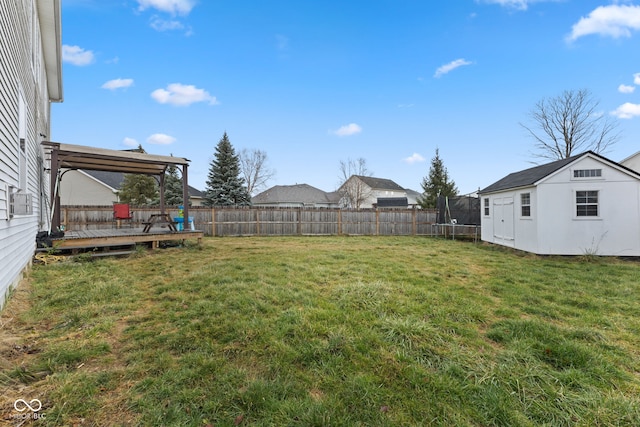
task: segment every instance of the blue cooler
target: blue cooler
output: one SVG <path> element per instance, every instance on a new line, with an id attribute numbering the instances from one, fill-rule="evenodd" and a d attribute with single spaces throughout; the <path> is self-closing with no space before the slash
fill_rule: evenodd
<path id="1" fill-rule="evenodd" d="M 173 219 L 176 223 L 176 227 L 177 231 L 183 231 L 184 229 L 184 218 L 182 217 L 174 217 Z M 194 223 L 193 224 L 194 219 L 191 215 L 189 218 L 189 229 L 191 230 L 195 230 Z"/>

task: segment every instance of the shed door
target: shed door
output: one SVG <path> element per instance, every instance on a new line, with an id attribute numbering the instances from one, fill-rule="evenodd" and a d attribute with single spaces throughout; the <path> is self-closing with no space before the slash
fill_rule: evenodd
<path id="1" fill-rule="evenodd" d="M 493 222 L 494 238 L 503 241 L 501 242 L 495 242 L 511 246 L 514 246 L 514 202 L 512 197 L 506 197 L 502 198 L 495 198 L 493 201 Z"/>

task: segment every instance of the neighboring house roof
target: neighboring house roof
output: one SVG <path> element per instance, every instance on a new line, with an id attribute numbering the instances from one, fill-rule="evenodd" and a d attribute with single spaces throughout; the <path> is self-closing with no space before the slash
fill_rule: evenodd
<path id="1" fill-rule="evenodd" d="M 622 165 L 612 161 L 592 151 L 588 151 L 583 153 L 563 159 L 517 172 L 512 173 L 503 178 L 480 191 L 481 194 L 528 186 L 532 186 L 544 178 L 561 169 L 579 159 L 588 155 L 592 156 L 612 165 L 638 176 L 638 173 Z"/>
<path id="2" fill-rule="evenodd" d="M 332 191 L 334 192 L 330 192 L 326 193 L 328 199 L 330 203 L 337 204 L 339 203 L 342 197 L 342 193 L 339 191 Z"/>
<path id="3" fill-rule="evenodd" d="M 124 182 L 124 173 L 120 172 L 99 171 L 89 170 L 80 170 L 80 172 L 84 173 L 90 176 L 106 185 L 111 188 L 115 190 L 119 190 Z M 189 195 L 192 197 L 203 197 L 203 193 L 195 188 L 189 185 Z"/>
<path id="4" fill-rule="evenodd" d="M 280 185 L 272 187 L 260 193 L 252 198 L 252 203 L 255 204 L 280 203 L 280 204 L 287 203 L 318 204 L 316 203 L 335 203 L 333 193 L 328 193 L 307 184 L 297 184 L 293 185 Z"/>
<path id="5" fill-rule="evenodd" d="M 404 191 L 406 190 L 393 181 L 389 179 L 378 178 L 372 177 L 367 176 L 353 175 L 362 181 L 368 186 L 373 189 L 380 190 L 385 190 Z"/>

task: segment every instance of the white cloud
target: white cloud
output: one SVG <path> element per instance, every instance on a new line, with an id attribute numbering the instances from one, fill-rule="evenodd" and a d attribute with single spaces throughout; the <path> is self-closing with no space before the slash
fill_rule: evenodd
<path id="1" fill-rule="evenodd" d="M 149 8 L 152 8 L 157 10 L 175 15 L 188 15 L 196 4 L 196 0 L 137 0 L 139 6 L 139 10 L 143 11 Z"/>
<path id="2" fill-rule="evenodd" d="M 133 147 L 135 148 L 139 146 L 139 144 L 137 140 L 133 138 L 125 137 L 122 142 L 123 144 L 124 145 L 128 147 Z"/>
<path id="3" fill-rule="evenodd" d="M 159 145 L 169 145 L 175 142 L 176 138 L 170 136 L 165 134 L 157 133 L 152 135 L 147 138 L 147 142 L 150 144 Z"/>
<path id="4" fill-rule="evenodd" d="M 108 81 L 101 86 L 101 88 L 106 89 L 113 90 L 121 88 L 125 88 L 129 87 L 133 85 L 133 79 L 125 79 L 117 78 L 119 79 L 115 79 Z"/>
<path id="5" fill-rule="evenodd" d="M 530 1 L 524 0 L 484 0 L 484 3 L 495 4 L 500 4 L 498 5 L 514 8 L 520 10 L 526 10 L 528 7 L 528 3 L 530 3 Z"/>
<path id="6" fill-rule="evenodd" d="M 629 94 L 634 92 L 635 90 L 635 86 L 633 86 L 621 84 L 620 86 L 619 84 L 618 91 L 621 93 Z"/>
<path id="7" fill-rule="evenodd" d="M 409 157 L 405 158 L 404 161 L 405 163 L 412 164 L 422 162 L 426 161 L 425 160 L 425 158 L 418 153 L 414 153 Z"/>
<path id="8" fill-rule="evenodd" d="M 62 45 L 62 53 L 63 61 L 70 63 L 77 66 L 84 66 L 92 64 L 95 60 L 94 54 L 91 50 L 86 50 L 78 46 Z"/>
<path id="9" fill-rule="evenodd" d="M 637 116 L 640 116 L 640 104 L 626 103 L 617 108 L 615 111 L 611 112 L 611 114 L 621 119 L 630 119 Z"/>
<path id="10" fill-rule="evenodd" d="M 450 72 L 459 67 L 469 65 L 473 63 L 462 58 L 453 61 L 438 68 L 433 77 L 438 78 Z"/>
<path id="11" fill-rule="evenodd" d="M 357 134 L 362 132 L 362 127 L 354 123 L 350 123 L 350 124 L 342 126 L 338 129 L 333 132 L 332 133 L 338 136 L 349 136 Z"/>
<path id="12" fill-rule="evenodd" d="M 636 85 L 640 85 L 640 73 L 636 73 L 635 75 L 634 73 L 634 84 Z"/>
<path id="13" fill-rule="evenodd" d="M 491 4 L 497 4 L 501 6 L 506 7 L 513 9 L 520 10 L 527 10 L 530 5 L 536 3 L 554 1 L 561 1 L 559 0 L 476 0 L 476 2 L 486 3 Z"/>
<path id="14" fill-rule="evenodd" d="M 153 16 L 150 22 L 150 26 L 157 31 L 163 32 L 166 31 L 181 30 L 185 27 L 181 22 L 174 20 L 166 20 L 156 16 Z"/>
<path id="15" fill-rule="evenodd" d="M 630 5 L 614 5 L 602 6 L 595 9 L 586 17 L 582 17 L 577 23 L 572 26 L 571 34 L 567 38 L 568 42 L 574 41 L 583 36 L 594 34 L 616 38 L 625 37 L 630 37 L 633 30 L 640 30 L 640 6 Z"/>
<path id="16" fill-rule="evenodd" d="M 151 93 L 151 97 L 161 104 L 170 104 L 176 106 L 187 106 L 199 102 L 207 102 L 211 105 L 215 105 L 218 104 L 216 97 L 212 96 L 205 90 L 197 88 L 192 85 L 185 85 L 178 83 L 173 83 L 168 85 L 166 89 L 157 89 Z"/>

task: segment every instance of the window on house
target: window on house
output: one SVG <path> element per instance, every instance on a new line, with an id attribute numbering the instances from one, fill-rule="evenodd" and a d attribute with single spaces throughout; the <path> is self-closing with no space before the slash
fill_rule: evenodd
<path id="1" fill-rule="evenodd" d="M 27 160 L 26 139 L 27 135 L 26 116 L 26 104 L 22 90 L 20 90 L 18 106 L 19 108 L 18 114 L 19 138 L 17 150 L 18 166 L 18 187 L 22 190 L 26 190 L 27 182 Z"/>
<path id="2" fill-rule="evenodd" d="M 577 169 L 573 171 L 573 174 L 574 178 L 590 178 L 601 177 L 602 175 L 602 169 Z"/>
<path id="3" fill-rule="evenodd" d="M 581 217 L 598 217 L 598 191 L 576 191 L 576 216 Z"/>
<path id="4" fill-rule="evenodd" d="M 531 215 L 531 204 L 530 193 L 522 193 L 521 196 L 521 216 L 524 217 L 530 217 Z"/>
<path id="5" fill-rule="evenodd" d="M 484 207 L 484 214 L 485 216 L 489 216 L 490 214 L 489 202 L 489 198 L 484 198 L 484 203 L 483 201 Z"/>

